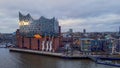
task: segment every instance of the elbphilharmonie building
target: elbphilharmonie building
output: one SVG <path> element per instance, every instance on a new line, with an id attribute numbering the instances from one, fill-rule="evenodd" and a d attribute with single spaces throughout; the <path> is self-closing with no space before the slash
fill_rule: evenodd
<path id="1" fill-rule="evenodd" d="M 52 19 L 48 19 L 42 16 L 38 19 L 36 19 L 36 20 L 32 18 L 30 14 L 24 15 L 19 12 L 19 25 L 20 33 L 21 35 L 31 37 L 35 35 L 35 34 L 39 34 L 43 36 L 57 36 L 59 33 L 59 25 L 57 19 L 53 18 Z"/>

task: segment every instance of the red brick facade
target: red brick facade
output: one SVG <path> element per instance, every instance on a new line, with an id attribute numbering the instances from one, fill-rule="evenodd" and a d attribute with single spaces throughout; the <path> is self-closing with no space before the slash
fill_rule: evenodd
<path id="1" fill-rule="evenodd" d="M 29 45 L 30 45 L 29 42 L 29 38 L 24 38 L 24 47 L 29 49 L 30 48 Z"/>
<path id="2" fill-rule="evenodd" d="M 40 39 L 38 39 L 33 37 L 33 38 L 27 38 L 27 37 L 23 37 L 19 34 L 19 31 L 16 32 L 16 38 L 17 38 L 17 46 L 18 46 L 18 48 L 26 48 L 26 49 L 39 50 L 42 51 L 42 42 L 45 41 L 45 44 L 44 44 L 45 46 L 44 46 L 45 48 L 44 51 L 46 51 L 46 48 L 47 48 L 47 41 L 51 41 L 52 40 L 52 38 L 46 38 L 45 36 L 44 38 L 40 38 Z M 60 44 L 61 42 L 59 37 L 54 37 L 52 42 L 52 50 L 51 51 L 57 51 L 60 46 Z M 48 46 L 48 48 L 50 48 L 50 46 Z M 49 51 L 49 49 L 48 50 Z M 47 40 L 46 39 L 47 39 Z M 46 41 L 45 40 L 46 40 Z"/>

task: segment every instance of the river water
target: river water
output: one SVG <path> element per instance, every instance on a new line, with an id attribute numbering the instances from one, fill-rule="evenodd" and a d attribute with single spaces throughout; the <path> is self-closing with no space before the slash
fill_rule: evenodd
<path id="1" fill-rule="evenodd" d="M 53 57 L 45 56 L 30 54 L 24 53 L 14 52 L 10 52 L 9 49 L 5 48 L 0 48 L 0 68 L 117 68 L 119 67 L 114 67 L 110 66 L 97 64 L 93 62 L 90 60 L 83 60 L 77 59 L 73 60 L 72 58 L 72 60 L 68 59 L 64 59 Z"/>

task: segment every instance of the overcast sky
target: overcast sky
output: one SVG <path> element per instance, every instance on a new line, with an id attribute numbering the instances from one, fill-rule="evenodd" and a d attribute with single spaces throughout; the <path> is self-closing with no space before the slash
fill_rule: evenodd
<path id="1" fill-rule="evenodd" d="M 118 31 L 118 27 L 120 26 L 120 0 L 0 0 L 0 32 L 8 33 L 11 32 L 15 32 L 15 30 L 19 28 L 18 23 L 18 13 L 19 11 L 24 14 L 30 13 L 31 15 L 34 19 L 38 19 L 40 16 L 44 16 L 48 18 L 56 17 L 59 21 L 60 24 L 62 28 L 62 32 L 67 31 L 71 28 L 76 32 L 79 31 L 83 31 L 81 30 L 86 29 L 88 31 L 93 32 L 98 31 L 96 32 L 107 31 Z"/>

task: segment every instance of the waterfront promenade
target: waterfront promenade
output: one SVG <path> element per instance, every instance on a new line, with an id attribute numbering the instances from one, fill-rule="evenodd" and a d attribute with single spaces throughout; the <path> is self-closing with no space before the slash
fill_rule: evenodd
<path id="1" fill-rule="evenodd" d="M 55 57 L 61 58 L 74 59 L 91 59 L 92 61 L 91 57 L 97 57 L 103 59 L 107 59 L 120 60 L 120 55 L 119 54 L 117 55 L 97 55 L 85 54 L 77 53 L 69 54 L 61 52 L 62 53 L 52 52 L 43 51 L 33 50 L 27 49 L 13 48 L 9 48 L 10 51 L 18 52 L 27 53 L 35 54 L 42 55 L 50 56 Z"/>
<path id="2" fill-rule="evenodd" d="M 15 51 L 19 52 L 30 53 L 35 54 L 44 55 L 56 57 L 65 58 L 77 59 L 88 58 L 88 56 L 87 55 L 77 54 L 71 54 L 73 55 L 69 54 L 60 53 L 50 52 L 41 51 L 33 50 L 26 49 L 14 48 L 9 48 L 10 51 Z"/>

